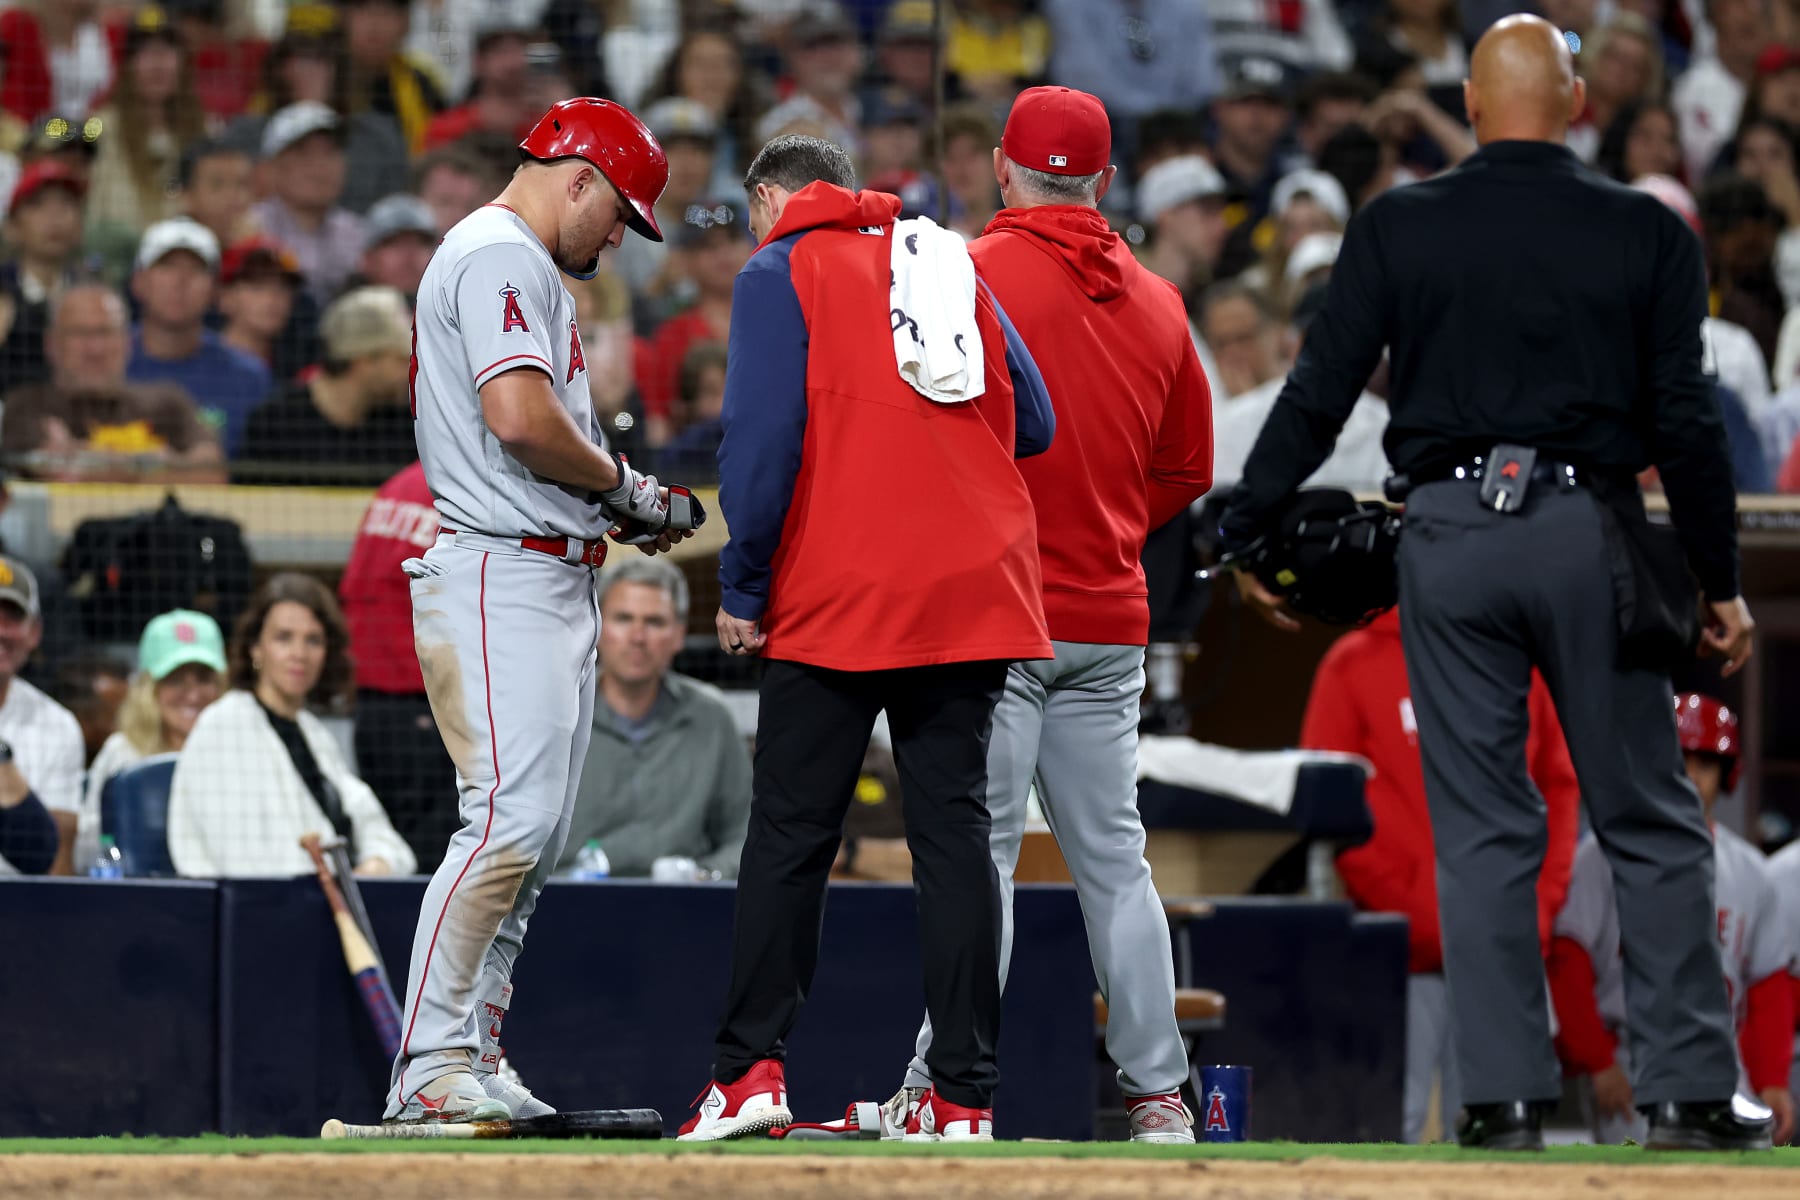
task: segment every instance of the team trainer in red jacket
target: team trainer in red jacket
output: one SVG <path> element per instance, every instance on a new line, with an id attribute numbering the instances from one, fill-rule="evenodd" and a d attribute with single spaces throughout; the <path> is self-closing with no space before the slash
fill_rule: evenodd
<path id="1" fill-rule="evenodd" d="M 992 856 L 1000 876 L 1005 916 L 1001 979 L 1010 954 L 1012 878 L 1024 835 L 1028 794 L 1033 786 L 1080 894 L 1097 981 L 1109 1007 L 1106 1041 L 1128 1109 L 1134 1142 L 1193 1142 L 1192 1121 L 1178 1092 L 1190 1069 L 1174 1015 L 1175 984 L 1167 922 L 1144 855 L 1145 835 L 1136 806 L 1137 723 L 1149 619 L 1141 552 L 1149 529 L 1161 525 L 1209 488 L 1212 457 L 1210 397 L 1177 288 L 1141 267 L 1095 207 L 1111 182 L 1109 119 L 1098 98 L 1063 87 L 1039 87 L 1021 93 L 1012 110 L 994 163 L 1005 206 L 969 249 L 982 275 L 1032 351 L 1057 410 L 1057 437 L 1048 452 L 1019 463 L 1037 513 L 1045 608 L 1055 659 L 1014 664 L 995 715 L 989 761 Z M 927 1021 L 903 1089 L 887 1105 L 894 1124 L 928 1087 L 934 1027 Z"/>
<path id="2" fill-rule="evenodd" d="M 885 709 L 905 796 L 904 812 L 914 866 L 927 1007 L 941 1034 L 928 1060 L 934 1090 L 919 1111 L 923 1135 L 991 1141 L 999 1009 L 1000 898 L 989 854 L 987 743 L 1010 661 L 1049 657 L 1032 503 L 1013 457 L 1048 447 L 1054 421 L 1038 370 L 979 281 L 961 240 L 922 222 L 897 233 L 898 198 L 854 188 L 851 162 L 839 147 L 812 137 L 781 136 L 762 148 L 747 173 L 752 230 L 763 241 L 735 282 L 720 460 L 720 503 L 731 537 L 721 556 L 720 643 L 729 652 L 764 657 L 750 821 L 739 872 L 731 981 L 717 1040 L 714 1082 L 680 1136 L 690 1140 L 745 1136 L 790 1123 L 781 1055 L 816 967 L 827 878 L 877 715 Z"/>
<path id="3" fill-rule="evenodd" d="M 1337 866 L 1351 900 L 1364 911 L 1403 913 L 1409 920 L 1409 966 L 1403 1114 L 1403 1140 L 1416 1143 L 1423 1137 L 1434 1078 L 1442 1071 L 1440 1095 L 1445 1136 L 1453 1130 L 1460 1099 L 1450 1032 L 1439 918 L 1436 859 L 1411 696 L 1401 642 L 1398 609 L 1334 642 L 1316 671 L 1303 722 L 1301 745 L 1309 749 L 1342 751 L 1367 757 L 1376 770 L 1367 787 L 1367 802 L 1375 829 L 1369 841 L 1338 855 Z M 1562 732 L 1544 680 L 1534 677 L 1528 700 L 1527 769 L 1546 806 L 1546 843 L 1537 883 L 1539 941 L 1548 948 L 1553 922 L 1568 890 L 1578 828 L 1579 789 Z"/>

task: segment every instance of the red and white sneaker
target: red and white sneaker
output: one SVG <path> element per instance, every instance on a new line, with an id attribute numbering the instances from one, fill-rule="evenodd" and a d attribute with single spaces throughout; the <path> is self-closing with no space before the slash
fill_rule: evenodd
<path id="1" fill-rule="evenodd" d="M 939 1096 L 934 1089 L 926 1091 L 906 1121 L 904 1140 L 910 1142 L 993 1142 L 993 1110 L 989 1108 L 975 1108 L 956 1105 Z"/>
<path id="2" fill-rule="evenodd" d="M 1130 1141 L 1136 1143 L 1189 1144 L 1195 1143 L 1193 1114 L 1185 1107 L 1178 1092 L 1127 1098 L 1128 1115 L 1131 1129 Z"/>
<path id="3" fill-rule="evenodd" d="M 741 1079 L 731 1084 L 712 1083 L 696 1100 L 697 1111 L 679 1130 L 678 1141 L 705 1141 L 729 1139 L 765 1133 L 792 1123 L 785 1084 L 783 1063 L 772 1059 L 764 1059 L 755 1064 Z"/>

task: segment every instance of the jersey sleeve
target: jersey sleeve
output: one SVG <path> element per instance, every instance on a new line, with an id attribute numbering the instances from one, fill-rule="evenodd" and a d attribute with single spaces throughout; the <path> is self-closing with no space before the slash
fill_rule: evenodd
<path id="1" fill-rule="evenodd" d="M 1599 843 L 1591 835 L 1582 839 L 1575 853 L 1564 901 L 1553 922 L 1553 936 L 1569 938 L 1579 944 L 1595 960 L 1596 972 L 1600 969 L 1602 951 L 1616 953 L 1616 934 L 1609 938 L 1609 931 L 1616 930 L 1615 902 L 1611 876 Z"/>
<path id="2" fill-rule="evenodd" d="M 1783 918 L 1779 895 L 1762 862 L 1756 861 L 1749 908 L 1750 931 L 1747 941 L 1744 977 L 1746 983 L 1752 985 L 1772 975 L 1788 973 L 1794 968 L 1794 932 Z"/>
<path id="3" fill-rule="evenodd" d="M 501 374 L 519 368 L 535 368 L 554 379 L 554 334 L 552 327 L 558 283 L 526 248 L 510 242 L 482 247 L 466 257 L 456 275 L 450 297 L 454 321 L 475 389 Z"/>

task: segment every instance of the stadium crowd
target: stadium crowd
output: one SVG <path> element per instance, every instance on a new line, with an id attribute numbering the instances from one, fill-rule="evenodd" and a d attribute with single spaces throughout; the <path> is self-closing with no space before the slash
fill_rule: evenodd
<path id="1" fill-rule="evenodd" d="M 305 873 L 299 832 L 341 833 L 365 872 L 430 872 L 456 822 L 453 772 L 423 692 L 400 561 L 430 545 L 438 527 L 414 448 L 408 400 L 412 300 L 439 236 L 505 186 L 521 132 L 554 100 L 581 93 L 614 97 L 640 113 L 668 152 L 669 184 L 656 208 L 667 242 L 628 238 L 574 294 L 591 394 L 615 449 L 690 483 L 715 472 L 734 279 L 752 252 L 741 179 L 758 146 L 782 132 L 822 135 L 850 150 L 865 185 L 974 238 L 1001 206 L 990 155 L 1015 94 L 1039 82 L 1081 87 L 1106 101 L 1120 176 L 1101 209 L 1145 265 L 1180 290 L 1213 396 L 1216 492 L 1233 484 L 1321 303 L 1345 227 L 1371 197 L 1454 166 L 1476 150 L 1461 107 L 1468 46 L 1511 5 L 1482 0 L 1375 0 L 1265 4 L 1236 0 L 949 0 L 939 48 L 930 0 L 172 0 L 164 5 L 38 0 L 0 10 L 0 458 L 9 477 L 60 483 L 215 483 L 376 488 L 335 592 L 307 574 L 277 574 L 254 587 L 241 540 L 209 525 L 202 582 L 151 590 L 144 565 L 120 567 L 119 538 L 162 553 L 170 511 L 112 530 L 112 558 L 76 538 L 57 562 L 0 555 L 0 873 L 82 873 L 105 854 L 99 820 L 106 781 L 143 759 L 177 752 L 168 840 L 174 869 L 195 876 Z M 1589 103 L 1568 144 L 1599 172 L 1658 195 L 1703 239 L 1712 299 L 1706 342 L 1741 492 L 1800 492 L 1800 6 L 1773 0 L 1539 0 L 1576 49 Z M 596 841 L 616 874 L 733 877 L 749 806 L 749 759 L 721 694 L 672 668 L 688 623 L 688 583 L 672 566 L 631 563 L 602 583 L 601 700 L 565 871 Z M 1317 481 L 1374 492 L 1385 475 L 1385 369 L 1378 370 Z M 1394 897 L 1371 883 L 1369 904 L 1433 917 L 1430 892 Z M 1441 963 L 1433 925 L 1415 925 L 1414 971 Z M 350 753 L 314 713 L 355 714 Z M 1422 808 L 1422 796 L 1379 799 L 1376 823 Z M 1307 739 L 1336 748 L 1348 736 L 1317 717 Z M 1604 1076 L 1613 1060 L 1589 1046 L 1580 1070 Z M 1548 893 L 1567 888 L 1572 839 Z M 1345 880 L 1375 876 L 1356 850 Z"/>

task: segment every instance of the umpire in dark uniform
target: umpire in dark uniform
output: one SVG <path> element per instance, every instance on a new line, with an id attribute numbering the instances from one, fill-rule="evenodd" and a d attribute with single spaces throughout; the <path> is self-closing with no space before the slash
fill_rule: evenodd
<path id="1" fill-rule="evenodd" d="M 1464 95 L 1481 150 L 1454 171 L 1380 196 L 1351 222 L 1323 309 L 1254 449 L 1222 522 L 1223 549 L 1244 551 L 1324 458 L 1386 346 L 1392 363 L 1388 458 L 1410 484 L 1399 556 L 1403 635 L 1437 851 L 1442 930 L 1465 1112 L 1457 1130 L 1463 1146 L 1539 1148 L 1541 1116 L 1562 1091 L 1550 1033 L 1533 889 L 1546 844 L 1545 806 L 1526 775 L 1527 694 L 1534 665 L 1546 676 L 1565 730 L 1591 823 L 1609 858 L 1618 895 L 1637 1101 L 1649 1112 L 1652 1148 L 1766 1148 L 1768 1110 L 1733 1097 L 1738 1071 L 1714 925 L 1711 842 L 1679 754 L 1667 670 L 1620 667 L 1613 570 L 1619 509 L 1642 511 L 1633 476 L 1651 463 L 1659 468 L 1685 555 L 1709 602 L 1704 642 L 1736 671 L 1750 656 L 1752 621 L 1739 593 L 1734 489 L 1720 413 L 1704 370 L 1705 282 L 1698 240 L 1663 204 L 1585 170 L 1562 142 L 1585 97 L 1560 31 L 1537 17 L 1514 16 L 1495 24 L 1477 45 Z M 1245 572 L 1238 586 L 1280 623 L 1292 624 L 1273 594 Z"/>

